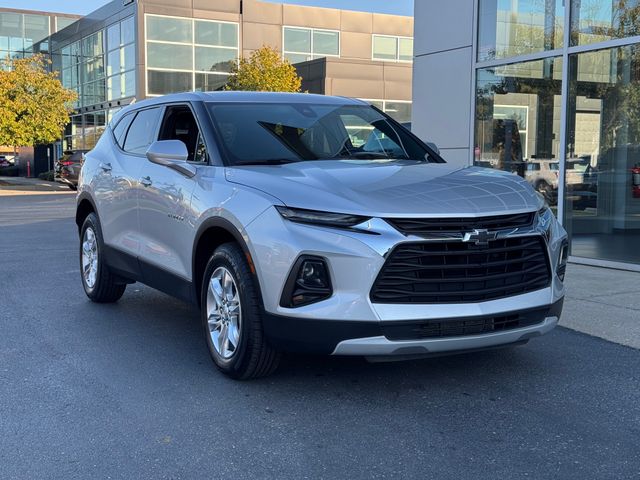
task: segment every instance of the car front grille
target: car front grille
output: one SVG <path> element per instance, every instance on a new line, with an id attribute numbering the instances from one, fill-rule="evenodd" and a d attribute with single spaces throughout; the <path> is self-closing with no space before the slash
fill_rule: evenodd
<path id="1" fill-rule="evenodd" d="M 542 309 L 523 312 L 493 316 L 473 317 L 464 319 L 426 320 L 387 323 L 382 325 L 382 333 L 391 341 L 405 340 L 417 340 L 421 339 L 454 337 L 485 334 L 506 331 L 536 325 L 543 322 L 548 313 L 548 309 Z"/>
<path id="2" fill-rule="evenodd" d="M 452 232 L 468 232 L 477 229 L 485 229 L 493 231 L 498 230 L 507 230 L 527 227 L 532 225 L 535 217 L 535 212 L 527 213 L 473 218 L 412 218 L 403 219 L 399 218 L 385 220 L 404 235 L 428 236 L 433 233 Z"/>
<path id="3" fill-rule="evenodd" d="M 490 241 L 487 246 L 476 246 L 472 242 L 450 241 L 400 244 L 389 255 L 370 292 L 371 301 L 375 303 L 404 304 L 433 304 L 478 302 L 509 297 L 545 288 L 550 285 L 551 276 L 545 243 L 541 236 L 507 238 Z"/>

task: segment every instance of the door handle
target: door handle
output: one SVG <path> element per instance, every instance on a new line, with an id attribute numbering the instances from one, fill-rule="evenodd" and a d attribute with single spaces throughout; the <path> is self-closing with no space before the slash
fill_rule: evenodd
<path id="1" fill-rule="evenodd" d="M 104 172 L 110 172 L 112 169 L 111 163 L 100 163 L 99 166 Z"/>
<path id="2" fill-rule="evenodd" d="M 152 181 L 149 176 L 145 176 L 147 177 L 142 177 L 140 180 L 140 182 L 143 186 L 148 187 L 152 185 Z"/>

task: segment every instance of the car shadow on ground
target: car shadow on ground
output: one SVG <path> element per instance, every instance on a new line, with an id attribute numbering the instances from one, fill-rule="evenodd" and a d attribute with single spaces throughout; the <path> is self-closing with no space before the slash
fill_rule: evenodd
<path id="1" fill-rule="evenodd" d="M 537 371 L 544 370 L 546 365 L 551 369 L 551 361 L 538 347 L 554 337 L 554 332 L 543 339 L 535 339 L 527 345 L 446 356 L 429 357 L 422 359 L 375 363 L 371 363 L 360 357 L 336 357 L 288 353 L 284 355 L 279 369 L 269 378 L 251 381 L 257 384 L 272 383 L 301 384 L 316 384 L 320 387 L 327 383 L 337 383 L 405 386 L 411 388 L 426 388 L 427 384 L 439 383 L 454 384 L 481 376 L 486 380 L 508 375 L 510 370 L 522 370 Z M 171 352 L 182 360 L 192 362 L 192 368 L 205 378 L 225 378 L 215 368 L 209 358 L 201 329 L 199 311 L 194 307 L 139 284 L 129 285 L 126 295 L 115 305 L 90 304 L 89 309 L 100 311 L 101 316 L 111 317 L 114 324 L 110 330 L 120 338 L 143 336 L 145 346 L 153 350 Z M 96 327 L 104 330 L 104 324 Z M 150 334 L 149 326 L 154 333 Z"/>

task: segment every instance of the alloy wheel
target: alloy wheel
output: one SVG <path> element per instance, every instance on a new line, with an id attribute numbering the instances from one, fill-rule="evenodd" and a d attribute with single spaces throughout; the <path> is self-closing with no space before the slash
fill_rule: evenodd
<path id="1" fill-rule="evenodd" d="M 94 287 L 97 279 L 98 259 L 98 252 L 97 239 L 94 231 L 92 227 L 88 227 L 84 233 L 82 243 L 82 274 L 86 285 L 90 288 Z"/>
<path id="2" fill-rule="evenodd" d="M 216 351 L 223 359 L 228 360 L 236 353 L 240 340 L 241 318 L 241 308 L 239 292 L 234 277 L 226 267 L 217 267 L 213 273 L 209 282 L 207 293 L 207 316 L 211 341 Z"/>

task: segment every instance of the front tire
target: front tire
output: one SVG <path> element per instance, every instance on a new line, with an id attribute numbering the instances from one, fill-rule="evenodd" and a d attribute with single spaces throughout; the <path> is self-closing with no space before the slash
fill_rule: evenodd
<path id="1" fill-rule="evenodd" d="M 80 233 L 80 268 L 83 287 L 87 296 L 95 303 L 113 303 L 121 298 L 126 288 L 126 284 L 118 282 L 105 263 L 104 254 L 104 243 L 99 222 L 95 213 L 90 213 L 83 223 Z"/>
<path id="2" fill-rule="evenodd" d="M 203 330 L 210 355 L 213 361 L 222 372 L 235 379 L 248 379 L 268 376 L 276 370 L 280 360 L 280 353 L 269 344 L 264 334 L 262 324 L 260 302 L 256 283 L 244 254 L 236 243 L 226 243 L 217 248 L 207 264 L 203 278 L 201 296 L 201 314 Z"/>

